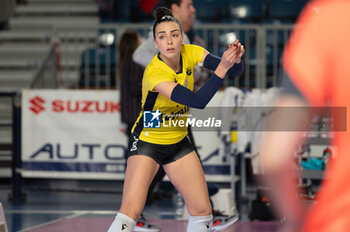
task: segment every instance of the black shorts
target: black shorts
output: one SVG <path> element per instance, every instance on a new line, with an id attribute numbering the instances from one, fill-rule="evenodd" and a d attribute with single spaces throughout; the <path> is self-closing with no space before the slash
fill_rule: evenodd
<path id="1" fill-rule="evenodd" d="M 185 156 L 195 150 L 193 145 L 186 136 L 184 139 L 179 142 L 174 144 L 166 145 L 150 143 L 140 140 L 139 140 L 138 136 L 132 134 L 130 140 L 128 148 L 128 152 L 127 157 L 135 155 L 145 155 L 155 160 L 158 164 L 163 165 L 173 162 Z"/>

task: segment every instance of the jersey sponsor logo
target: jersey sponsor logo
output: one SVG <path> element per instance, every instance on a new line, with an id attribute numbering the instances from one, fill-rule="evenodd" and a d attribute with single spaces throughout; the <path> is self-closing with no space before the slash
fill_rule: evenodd
<path id="1" fill-rule="evenodd" d="M 161 126 L 161 117 L 162 113 L 157 109 L 157 111 L 144 111 L 144 122 L 143 124 L 144 128 L 160 128 Z"/>
<path id="2" fill-rule="evenodd" d="M 184 87 L 186 87 L 187 89 L 188 85 L 188 79 L 187 76 L 184 83 Z"/>
<path id="3" fill-rule="evenodd" d="M 134 136 L 134 140 L 132 144 L 132 146 L 130 150 L 131 152 L 137 150 L 137 144 L 139 140 L 136 136 Z"/>

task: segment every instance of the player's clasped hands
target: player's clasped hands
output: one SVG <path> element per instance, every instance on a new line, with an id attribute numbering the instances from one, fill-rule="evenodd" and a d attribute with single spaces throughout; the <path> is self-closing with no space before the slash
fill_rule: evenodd
<path id="1" fill-rule="evenodd" d="M 227 68 L 231 68 L 235 63 L 239 63 L 241 62 L 241 58 L 243 55 L 245 51 L 244 46 L 238 41 L 240 40 L 235 40 L 235 42 L 231 45 L 229 45 L 227 50 L 223 53 L 221 62 L 223 66 Z"/>

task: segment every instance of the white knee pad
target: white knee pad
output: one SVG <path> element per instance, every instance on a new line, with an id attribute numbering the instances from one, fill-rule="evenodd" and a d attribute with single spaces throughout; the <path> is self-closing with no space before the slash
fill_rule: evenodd
<path id="1" fill-rule="evenodd" d="M 132 232 L 136 224 L 136 221 L 124 214 L 120 213 L 118 213 L 115 218 L 115 219 L 110 227 L 107 232 Z"/>
<path id="2" fill-rule="evenodd" d="M 213 217 L 212 215 L 209 215 L 205 216 L 190 216 L 189 219 L 187 230 L 187 232 L 210 232 L 212 227 L 212 221 Z"/>

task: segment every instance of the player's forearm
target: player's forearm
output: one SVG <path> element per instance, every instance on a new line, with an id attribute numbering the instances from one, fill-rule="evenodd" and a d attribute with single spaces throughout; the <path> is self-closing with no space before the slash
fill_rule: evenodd
<path id="1" fill-rule="evenodd" d="M 171 100 L 190 107 L 202 109 L 206 106 L 215 94 L 216 92 L 220 87 L 222 84 L 223 80 L 224 79 L 219 77 L 214 74 L 212 74 L 212 75 L 206 83 L 196 92 L 195 93 L 188 89 L 178 84 L 173 90 L 171 94 Z"/>
<path id="2" fill-rule="evenodd" d="M 211 54 L 208 54 L 205 58 L 203 65 L 204 67 L 210 69 L 208 70 L 215 71 L 215 73 L 217 68 L 218 68 L 221 61 L 221 58 Z M 232 76 L 238 76 L 242 75 L 244 68 L 243 62 L 242 62 L 234 64 L 231 68 L 223 71 L 227 71 L 223 74 L 225 75 Z M 219 75 L 221 77 L 222 74 L 219 72 L 215 74 Z"/>

